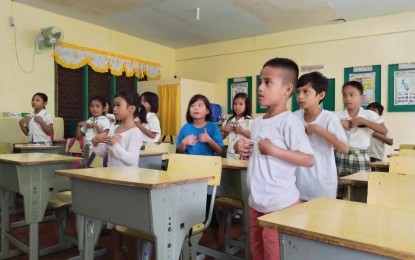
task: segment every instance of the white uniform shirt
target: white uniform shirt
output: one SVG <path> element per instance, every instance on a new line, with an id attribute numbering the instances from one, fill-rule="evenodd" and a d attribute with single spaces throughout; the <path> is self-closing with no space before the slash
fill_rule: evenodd
<path id="1" fill-rule="evenodd" d="M 310 200 L 321 197 L 336 198 L 338 179 L 333 145 L 320 135 L 315 133 L 311 135 L 307 135 L 315 154 L 315 165 L 312 167 L 297 167 L 295 174 L 296 174 L 296 184 L 300 192 L 300 200 Z M 310 123 L 321 126 L 333 135 L 339 140 L 347 144 L 347 137 L 344 129 L 335 113 L 323 109 L 314 122 Z M 309 124 L 304 121 L 304 110 L 299 110 L 294 113 L 300 118 L 304 125 Z"/>
<path id="2" fill-rule="evenodd" d="M 355 127 L 349 130 L 346 130 L 346 134 L 348 138 L 348 144 L 351 149 L 367 149 L 370 145 L 371 136 L 373 132 L 372 128 L 366 127 Z M 380 124 L 382 124 L 384 121 L 378 114 L 370 110 L 366 110 L 360 107 L 358 113 L 356 117 L 361 117 L 367 120 Z M 341 112 L 338 113 L 340 120 L 351 120 L 352 118 L 350 117 L 347 108 Z"/>
<path id="3" fill-rule="evenodd" d="M 227 158 L 236 159 L 234 148 L 234 143 L 235 145 L 236 141 L 243 137 L 247 138 L 241 134 L 238 134 L 233 131 L 229 133 L 228 138 Z M 237 121 L 236 121 L 235 117 L 229 121 L 225 124 L 229 124 L 233 126 L 240 126 L 244 129 L 250 131 L 251 131 L 252 128 L 253 118 L 251 117 L 248 118 L 242 117 Z"/>
<path id="4" fill-rule="evenodd" d="M 368 153 L 369 157 L 377 158 L 378 159 L 382 161 L 383 161 L 384 157 L 385 148 L 385 144 L 380 140 L 372 136 L 370 145 L 368 149 Z M 386 135 L 385 136 L 386 138 L 393 139 L 393 138 L 389 131 L 388 131 Z"/>
<path id="5" fill-rule="evenodd" d="M 160 122 L 155 113 L 151 112 L 148 112 L 146 116 L 147 122 L 148 123 L 143 124 L 143 126 L 153 132 L 157 133 L 155 137 L 153 138 L 148 137 L 148 136 L 143 133 L 142 132 L 143 137 L 142 138 L 144 143 L 151 142 L 149 143 L 154 143 L 159 141 L 161 134 Z"/>
<path id="6" fill-rule="evenodd" d="M 117 166 L 138 166 L 139 157 L 140 151 L 142 144 L 142 135 L 140 130 L 136 126 L 120 134 L 121 136 L 119 142 L 111 146 L 104 143 L 99 144 L 92 150 L 99 156 L 104 157 L 108 154 L 108 167 Z M 119 126 L 118 125 L 111 127 L 108 136 L 114 136 L 115 129 Z"/>
<path id="7" fill-rule="evenodd" d="M 258 146 L 258 141 L 264 138 L 268 138 L 274 145 L 282 149 L 302 152 L 308 154 L 313 154 L 310 144 L 305 132 L 304 127 L 299 118 L 290 111 L 286 111 L 271 118 L 265 119 L 261 117 L 255 119 L 252 126 L 251 139 L 255 142 L 249 159 L 247 183 L 249 194 L 249 205 L 259 212 L 266 213 L 285 208 L 295 203 L 299 198 L 299 192 L 295 184 L 296 179 L 294 174 L 296 166 L 280 159 L 267 155 L 261 155 Z"/>
<path id="8" fill-rule="evenodd" d="M 86 122 L 90 124 L 92 123 L 96 123 L 102 130 L 108 130 L 110 127 L 110 123 L 109 119 L 105 116 L 100 116 L 98 117 L 93 117 L 89 118 Z M 84 139 L 85 143 L 85 144 L 92 145 L 92 138 L 96 136 L 98 133 L 95 128 L 92 128 L 82 127 L 81 130 L 85 135 Z"/>
<path id="9" fill-rule="evenodd" d="M 41 116 L 47 126 L 48 125 L 53 124 L 53 117 L 48 113 L 47 113 L 46 109 L 42 109 L 41 111 L 36 114 L 34 112 L 30 114 L 31 118 L 28 124 L 28 130 L 29 128 L 28 136 L 29 142 L 33 142 L 37 143 L 39 142 L 43 142 L 47 143 L 47 142 L 51 143 L 51 139 L 50 135 L 46 134 L 43 130 L 40 124 L 34 121 L 35 116 Z"/>

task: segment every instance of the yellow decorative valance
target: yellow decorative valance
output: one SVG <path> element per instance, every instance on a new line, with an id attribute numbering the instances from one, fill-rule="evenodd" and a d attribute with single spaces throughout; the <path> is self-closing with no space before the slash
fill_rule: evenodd
<path id="1" fill-rule="evenodd" d="M 118 76 L 125 72 L 126 77 L 130 77 L 134 75 L 139 78 L 146 76 L 148 80 L 160 79 L 160 64 L 133 58 L 113 53 L 75 45 L 67 43 L 61 42 L 55 46 L 55 50 L 53 55 L 57 63 L 66 68 L 77 69 L 82 67 L 88 64 L 94 71 L 104 73 L 109 71 L 113 75 Z"/>

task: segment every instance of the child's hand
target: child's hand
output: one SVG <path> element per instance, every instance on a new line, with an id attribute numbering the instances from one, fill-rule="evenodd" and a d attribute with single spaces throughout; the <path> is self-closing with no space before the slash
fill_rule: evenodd
<path id="1" fill-rule="evenodd" d="M 208 133 L 207 134 L 207 130 L 205 127 L 204 132 L 205 133 L 200 134 L 199 137 L 199 141 L 203 143 L 210 142 L 208 141 L 212 140 Z"/>
<path id="2" fill-rule="evenodd" d="M 350 130 L 351 128 L 351 122 L 352 121 L 348 120 L 343 119 L 342 121 L 341 119 L 341 123 L 344 129 L 346 130 Z"/>
<path id="3" fill-rule="evenodd" d="M 36 122 L 40 124 L 45 122 L 44 121 L 42 117 L 40 116 L 35 116 L 34 119 L 35 123 Z"/>
<path id="4" fill-rule="evenodd" d="M 265 139 L 261 139 L 258 143 L 258 148 L 261 154 L 264 155 L 270 155 L 273 148 L 275 148 L 275 147 L 272 143 L 268 138 L 263 138 Z"/>
<path id="5" fill-rule="evenodd" d="M 119 140 L 123 137 L 120 135 L 115 135 L 110 138 L 108 143 L 110 144 L 108 145 L 114 145 L 114 144 L 119 142 Z"/>
<path id="6" fill-rule="evenodd" d="M 78 123 L 78 126 L 82 128 L 83 127 L 88 128 L 89 126 L 89 125 L 86 121 L 82 121 Z"/>
<path id="7" fill-rule="evenodd" d="M 90 123 L 89 126 L 91 128 L 95 128 L 99 125 L 97 123 L 93 122 L 94 123 Z"/>
<path id="8" fill-rule="evenodd" d="M 93 145 L 96 146 L 100 143 L 108 143 L 109 139 L 109 137 L 106 132 L 99 134 L 93 137 L 91 141 L 92 141 Z"/>
<path id="9" fill-rule="evenodd" d="M 245 157 L 249 157 L 249 156 L 254 145 L 254 143 L 252 140 L 245 138 L 241 138 L 237 143 L 237 149 L 236 149 L 241 156 Z"/>
<path id="10" fill-rule="evenodd" d="M 244 128 L 239 125 L 234 128 L 234 132 L 238 134 L 243 134 Z"/>
<path id="11" fill-rule="evenodd" d="M 229 124 L 227 124 L 223 126 L 222 129 L 223 132 L 229 133 L 233 131 L 233 127 Z"/>
<path id="12" fill-rule="evenodd" d="M 359 125 L 364 124 L 362 123 L 363 119 L 362 121 L 363 118 L 359 117 L 354 117 L 356 118 L 352 118 L 350 122 L 350 127 L 353 128 L 357 127 Z"/>
<path id="13" fill-rule="evenodd" d="M 306 131 L 307 135 L 312 135 L 313 133 L 317 133 L 319 126 L 315 124 L 307 124 L 305 128 L 305 133 Z"/>
<path id="14" fill-rule="evenodd" d="M 187 146 L 191 146 L 196 144 L 197 142 L 197 137 L 194 135 L 189 135 L 185 137 L 182 141 L 182 143 L 186 145 Z"/>

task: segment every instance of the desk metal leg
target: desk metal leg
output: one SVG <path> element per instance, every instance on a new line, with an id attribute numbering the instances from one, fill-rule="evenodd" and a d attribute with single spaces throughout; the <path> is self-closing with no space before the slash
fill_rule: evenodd
<path id="1" fill-rule="evenodd" d="M 3 189 L 1 189 L 2 200 L 1 211 L 1 254 L 2 258 L 9 253 L 9 243 L 7 239 L 6 238 L 6 233 L 9 232 L 9 197 L 10 193 L 9 190 Z"/>
<path id="2" fill-rule="evenodd" d="M 89 217 L 77 215 L 77 220 L 78 242 L 78 248 L 80 252 L 81 259 L 94 259 L 94 253 L 95 255 L 94 249 L 98 241 L 100 234 L 102 225 L 102 221 Z"/>
<path id="3" fill-rule="evenodd" d="M 241 190 L 243 206 L 243 228 L 245 236 L 244 239 L 245 242 L 244 255 L 247 260 L 251 259 L 250 252 L 250 241 L 249 220 L 249 198 L 246 181 L 247 177 L 247 170 L 242 170 L 241 173 Z"/>
<path id="4" fill-rule="evenodd" d="M 34 222 L 30 224 L 29 229 L 29 259 L 33 260 L 37 260 L 39 255 L 38 240 L 38 222 Z"/>

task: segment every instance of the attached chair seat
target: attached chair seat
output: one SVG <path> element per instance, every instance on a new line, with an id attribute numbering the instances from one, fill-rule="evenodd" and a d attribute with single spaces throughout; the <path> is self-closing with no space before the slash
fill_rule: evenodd
<path id="1" fill-rule="evenodd" d="M 237 209 L 241 209 L 243 208 L 242 201 L 239 199 L 234 199 L 226 197 L 217 197 L 215 201 L 216 206 L 220 207 L 233 208 Z"/>
<path id="2" fill-rule="evenodd" d="M 54 194 L 49 201 L 48 205 L 51 207 L 55 208 L 55 209 L 63 207 L 70 207 L 72 204 L 72 195 L 70 189 L 69 191 L 65 191 L 59 192 Z"/>

